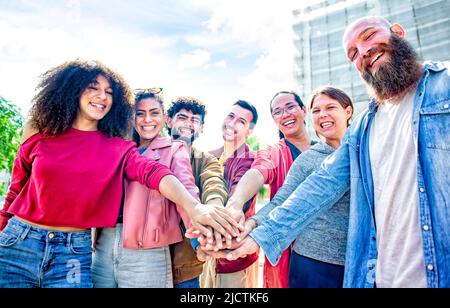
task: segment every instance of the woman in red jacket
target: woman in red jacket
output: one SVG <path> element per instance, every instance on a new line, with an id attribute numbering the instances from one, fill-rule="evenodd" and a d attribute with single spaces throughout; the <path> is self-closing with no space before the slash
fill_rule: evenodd
<path id="1" fill-rule="evenodd" d="M 153 189 L 157 189 L 166 197 L 183 207 L 191 218 L 194 225 L 215 225 L 226 234 L 233 234 L 233 219 L 219 207 L 203 206 L 185 189 L 168 168 L 139 154 L 134 143 L 123 139 L 128 131 L 132 112 L 130 101 L 131 93 L 125 81 L 117 74 L 98 62 L 88 62 L 79 60 L 62 64 L 44 74 L 31 113 L 31 125 L 37 132 L 20 146 L 14 165 L 11 184 L 0 217 L 0 287 L 91 287 L 91 227 L 113 227 L 117 220 L 123 193 L 125 179 L 137 181 Z"/>
<path id="2" fill-rule="evenodd" d="M 109 288 L 119 287 L 162 288 L 173 287 L 171 260 L 169 245 L 181 241 L 180 214 L 183 218 L 185 225 L 189 225 L 189 220 L 182 208 L 165 199 L 157 190 L 149 188 L 136 181 L 127 181 L 124 205 L 115 228 L 106 228 L 101 231 L 101 235 L 98 239 L 93 261 L 93 275 L 94 287 Z M 184 143 L 180 141 L 172 141 L 168 138 L 161 136 L 165 116 L 162 98 L 151 92 L 143 91 L 136 95 L 135 102 L 135 117 L 133 139 L 137 144 L 141 154 L 166 166 L 170 169 L 194 198 L 198 198 L 198 192 L 192 172 L 189 154 Z"/>

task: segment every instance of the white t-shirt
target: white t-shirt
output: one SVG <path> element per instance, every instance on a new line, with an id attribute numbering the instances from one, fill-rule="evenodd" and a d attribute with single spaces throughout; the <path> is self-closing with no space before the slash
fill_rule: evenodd
<path id="1" fill-rule="evenodd" d="M 399 101 L 387 102 L 378 109 L 370 131 L 370 155 L 374 186 L 375 214 L 377 233 L 378 256 L 377 263 L 376 279 L 377 287 L 385 288 L 398 287 L 406 287 L 423 288 L 427 287 L 426 273 L 419 218 L 419 201 L 417 171 L 418 146 L 414 141 L 412 130 L 412 115 L 415 90 Z"/>

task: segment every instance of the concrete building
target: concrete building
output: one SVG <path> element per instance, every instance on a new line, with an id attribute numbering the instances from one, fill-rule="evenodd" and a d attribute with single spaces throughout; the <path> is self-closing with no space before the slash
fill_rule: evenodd
<path id="1" fill-rule="evenodd" d="M 403 25 L 407 32 L 407 38 L 418 52 L 421 58 L 425 60 L 450 60 L 450 0 L 323 0 L 294 11 L 295 21 L 294 25 L 295 39 L 294 43 L 298 52 L 295 59 L 295 77 L 298 83 L 298 90 L 301 97 L 306 99 L 314 88 L 323 85 L 332 85 L 340 87 L 350 95 L 356 104 L 356 111 L 359 112 L 367 106 L 368 96 L 366 88 L 356 70 L 347 60 L 342 45 L 342 39 L 345 28 L 352 22 L 361 17 L 373 15 L 383 16 L 392 22 L 397 22 Z"/>

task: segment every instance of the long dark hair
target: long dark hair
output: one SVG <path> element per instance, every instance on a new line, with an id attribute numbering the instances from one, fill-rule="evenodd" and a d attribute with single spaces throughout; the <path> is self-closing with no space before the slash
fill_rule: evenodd
<path id="1" fill-rule="evenodd" d="M 59 135 L 65 133 L 72 125 L 77 115 L 79 108 L 79 102 L 82 92 L 100 75 L 105 77 L 110 82 L 113 93 L 113 103 L 111 109 L 105 117 L 98 122 L 98 130 L 107 136 L 116 137 L 126 137 L 129 133 L 132 121 L 132 92 L 128 85 L 120 75 L 114 72 L 98 61 L 75 60 L 63 64 L 49 70 L 41 76 L 41 81 L 37 87 L 38 93 L 33 100 L 33 105 L 31 109 L 31 125 L 40 132 L 45 135 Z"/>
<path id="2" fill-rule="evenodd" d="M 138 107 L 139 102 L 145 99 L 152 98 L 159 102 L 160 105 L 164 113 L 164 104 L 163 99 L 159 96 L 155 94 L 151 93 L 143 92 L 142 93 L 138 93 L 135 95 L 134 112 L 134 116 L 136 116 L 136 112 Z M 133 124 L 132 135 L 132 139 L 136 144 L 139 148 L 140 144 L 140 136 L 136 130 L 134 125 Z"/>

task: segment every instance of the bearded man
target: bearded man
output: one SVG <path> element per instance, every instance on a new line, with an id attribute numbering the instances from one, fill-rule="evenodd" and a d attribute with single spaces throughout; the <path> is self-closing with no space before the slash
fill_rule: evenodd
<path id="1" fill-rule="evenodd" d="M 206 114 L 206 107 L 202 102 L 195 98 L 189 97 L 180 97 L 173 101 L 168 111 L 167 127 L 172 139 L 184 141 L 190 152 L 192 170 L 195 181 L 200 193 L 200 198 L 204 204 L 214 204 L 223 206 L 226 202 L 228 197 L 228 189 L 222 174 L 222 169 L 218 160 L 212 154 L 198 150 L 192 145 L 202 132 Z M 215 269 L 211 264 L 215 264 L 215 260 L 204 264 L 203 262 L 207 260 L 198 248 L 199 244 L 197 240 L 189 240 L 185 238 L 182 242 L 171 245 L 171 249 L 173 280 L 174 288 L 187 288 L 214 287 Z M 184 224 L 181 229 L 184 231 Z"/>
<path id="2" fill-rule="evenodd" d="M 414 50 L 405 39 L 405 31 L 401 25 L 389 23 L 386 19 L 379 17 L 367 17 L 358 20 L 348 27 L 343 38 L 344 47 L 349 60 L 353 62 L 374 98 L 365 112 L 350 127 L 341 147 L 326 159 L 320 170 L 303 182 L 284 204 L 271 212 L 271 216 L 239 243 L 239 247 L 232 251 L 219 252 L 221 256 L 232 260 L 240 256 L 249 254 L 261 247 L 272 264 L 276 264 L 285 248 L 295 239 L 297 235 L 314 217 L 330 207 L 350 189 L 351 195 L 350 214 L 344 283 L 344 287 L 450 287 L 450 156 L 450 76 L 449 63 L 427 62 L 421 65 Z"/>

